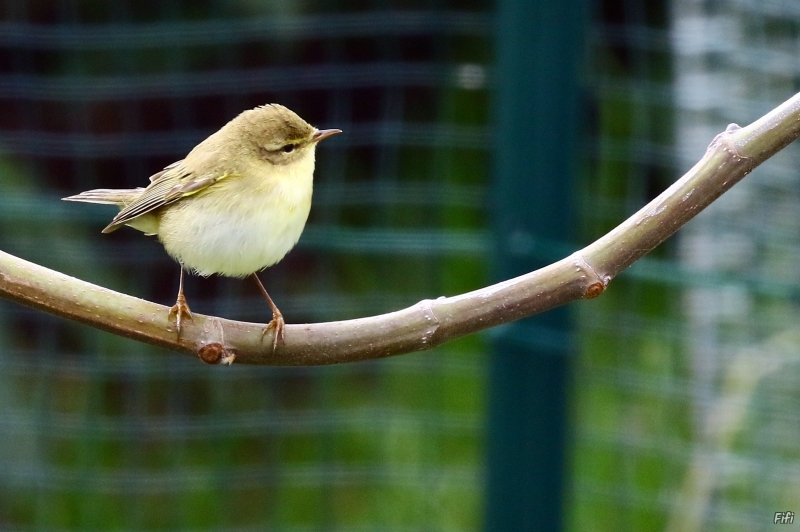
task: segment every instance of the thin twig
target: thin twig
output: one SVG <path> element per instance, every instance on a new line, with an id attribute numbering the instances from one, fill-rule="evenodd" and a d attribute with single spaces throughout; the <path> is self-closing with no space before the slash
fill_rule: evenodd
<path id="1" fill-rule="evenodd" d="M 234 354 L 237 362 L 271 365 L 320 365 L 373 359 L 428 349 L 443 342 L 504 323 L 527 317 L 576 300 L 599 296 L 614 277 L 667 238 L 765 160 L 800 136 L 800 93 L 744 129 L 732 124 L 714 139 L 703 158 L 675 184 L 612 231 L 580 251 L 537 271 L 462 295 L 423 301 L 411 307 L 387 314 L 354 320 L 303 325 L 286 325 L 284 342 L 273 355 L 271 334 L 262 335 L 265 324 L 248 323 L 195 314 L 193 321 L 184 326 L 179 340 L 166 307 L 101 288 L 0 252 L 0 296 L 67 318 L 137 340 L 202 357 L 206 362 L 229 361 Z"/>

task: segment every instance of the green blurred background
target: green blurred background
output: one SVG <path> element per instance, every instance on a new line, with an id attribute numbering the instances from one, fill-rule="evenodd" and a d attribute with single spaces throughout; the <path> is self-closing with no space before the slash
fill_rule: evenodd
<path id="1" fill-rule="evenodd" d="M 290 324 L 343 319 L 394 310 L 426 298 L 458 294 L 558 259 L 602 235 L 664 189 L 701 157 L 709 141 L 730 122 L 749 123 L 800 88 L 800 5 L 791 0 L 624 0 L 407 2 L 223 0 L 143 2 L 4 0 L 0 2 L 0 249 L 76 277 L 163 304 L 174 302 L 179 270 L 157 242 L 129 229 L 101 236 L 113 208 L 63 203 L 58 198 L 91 188 L 136 187 L 244 109 L 269 102 L 284 103 L 318 127 L 338 127 L 346 132 L 319 146 L 312 216 L 299 246 L 261 277 Z M 419 353 L 381 361 L 320 368 L 212 367 L 0 300 L 0 530 L 460 531 L 465 530 L 767 530 L 776 511 L 800 511 L 800 387 L 800 333 L 796 326 L 800 291 L 800 194 L 797 149 L 790 147 L 756 171 L 664 245 L 615 280 L 603 297 Z M 185 290 L 194 312 L 265 322 L 270 312 L 249 281 L 190 277 Z"/>

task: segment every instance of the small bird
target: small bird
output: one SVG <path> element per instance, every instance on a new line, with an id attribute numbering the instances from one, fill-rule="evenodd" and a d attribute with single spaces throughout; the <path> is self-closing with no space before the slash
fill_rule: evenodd
<path id="1" fill-rule="evenodd" d="M 193 318 L 183 291 L 184 270 L 203 276 L 214 274 L 240 278 L 252 275 L 271 308 L 273 316 L 264 333 L 274 328 L 273 351 L 283 339 L 285 322 L 281 313 L 255 273 L 278 262 L 296 245 L 305 226 L 311 205 L 316 146 L 319 141 L 342 132 L 338 129 L 317 130 L 288 108 L 277 104 L 268 104 L 243 112 L 191 150 L 187 156 L 150 177 L 150 183 L 146 188 L 126 189 L 95 189 L 64 198 L 63 200 L 115 205 L 122 209 L 102 232 L 109 233 L 125 225 L 157 237 L 167 251 L 180 265 L 179 289 L 176 304 L 170 309 L 169 318 L 175 320 L 179 337 L 183 320 Z"/>

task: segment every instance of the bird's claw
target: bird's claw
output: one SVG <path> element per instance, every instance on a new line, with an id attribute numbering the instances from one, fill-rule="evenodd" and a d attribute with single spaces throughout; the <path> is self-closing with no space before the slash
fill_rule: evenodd
<path id="1" fill-rule="evenodd" d="M 272 345 L 274 354 L 277 348 L 279 342 L 284 342 L 285 321 L 281 313 L 274 313 L 273 318 L 265 328 L 263 329 L 261 337 L 262 341 L 267 332 L 274 328 L 274 333 Z"/>
<path id="2" fill-rule="evenodd" d="M 192 314 L 185 298 L 182 294 L 180 294 L 174 306 L 170 309 L 168 317 L 169 321 L 175 321 L 178 335 L 180 337 L 182 325 L 184 319 L 193 320 Z"/>

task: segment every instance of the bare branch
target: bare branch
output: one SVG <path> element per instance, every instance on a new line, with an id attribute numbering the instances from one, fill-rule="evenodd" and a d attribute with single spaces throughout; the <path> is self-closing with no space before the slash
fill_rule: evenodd
<path id="1" fill-rule="evenodd" d="M 195 314 L 178 339 L 166 307 L 101 288 L 0 252 L 0 295 L 23 304 L 137 340 L 197 356 L 210 363 L 228 362 L 234 354 L 237 362 L 270 365 L 322 365 L 371 359 L 428 349 L 443 342 L 507 322 L 527 317 L 576 300 L 599 296 L 614 277 L 667 238 L 765 160 L 800 136 L 800 93 L 744 129 L 732 124 L 712 141 L 704 157 L 676 183 L 612 231 L 580 251 L 537 271 L 462 295 L 423 301 L 406 309 L 382 315 L 346 321 L 285 326 L 285 343 L 273 355 L 271 334 L 261 336 L 265 325 L 241 322 Z"/>

